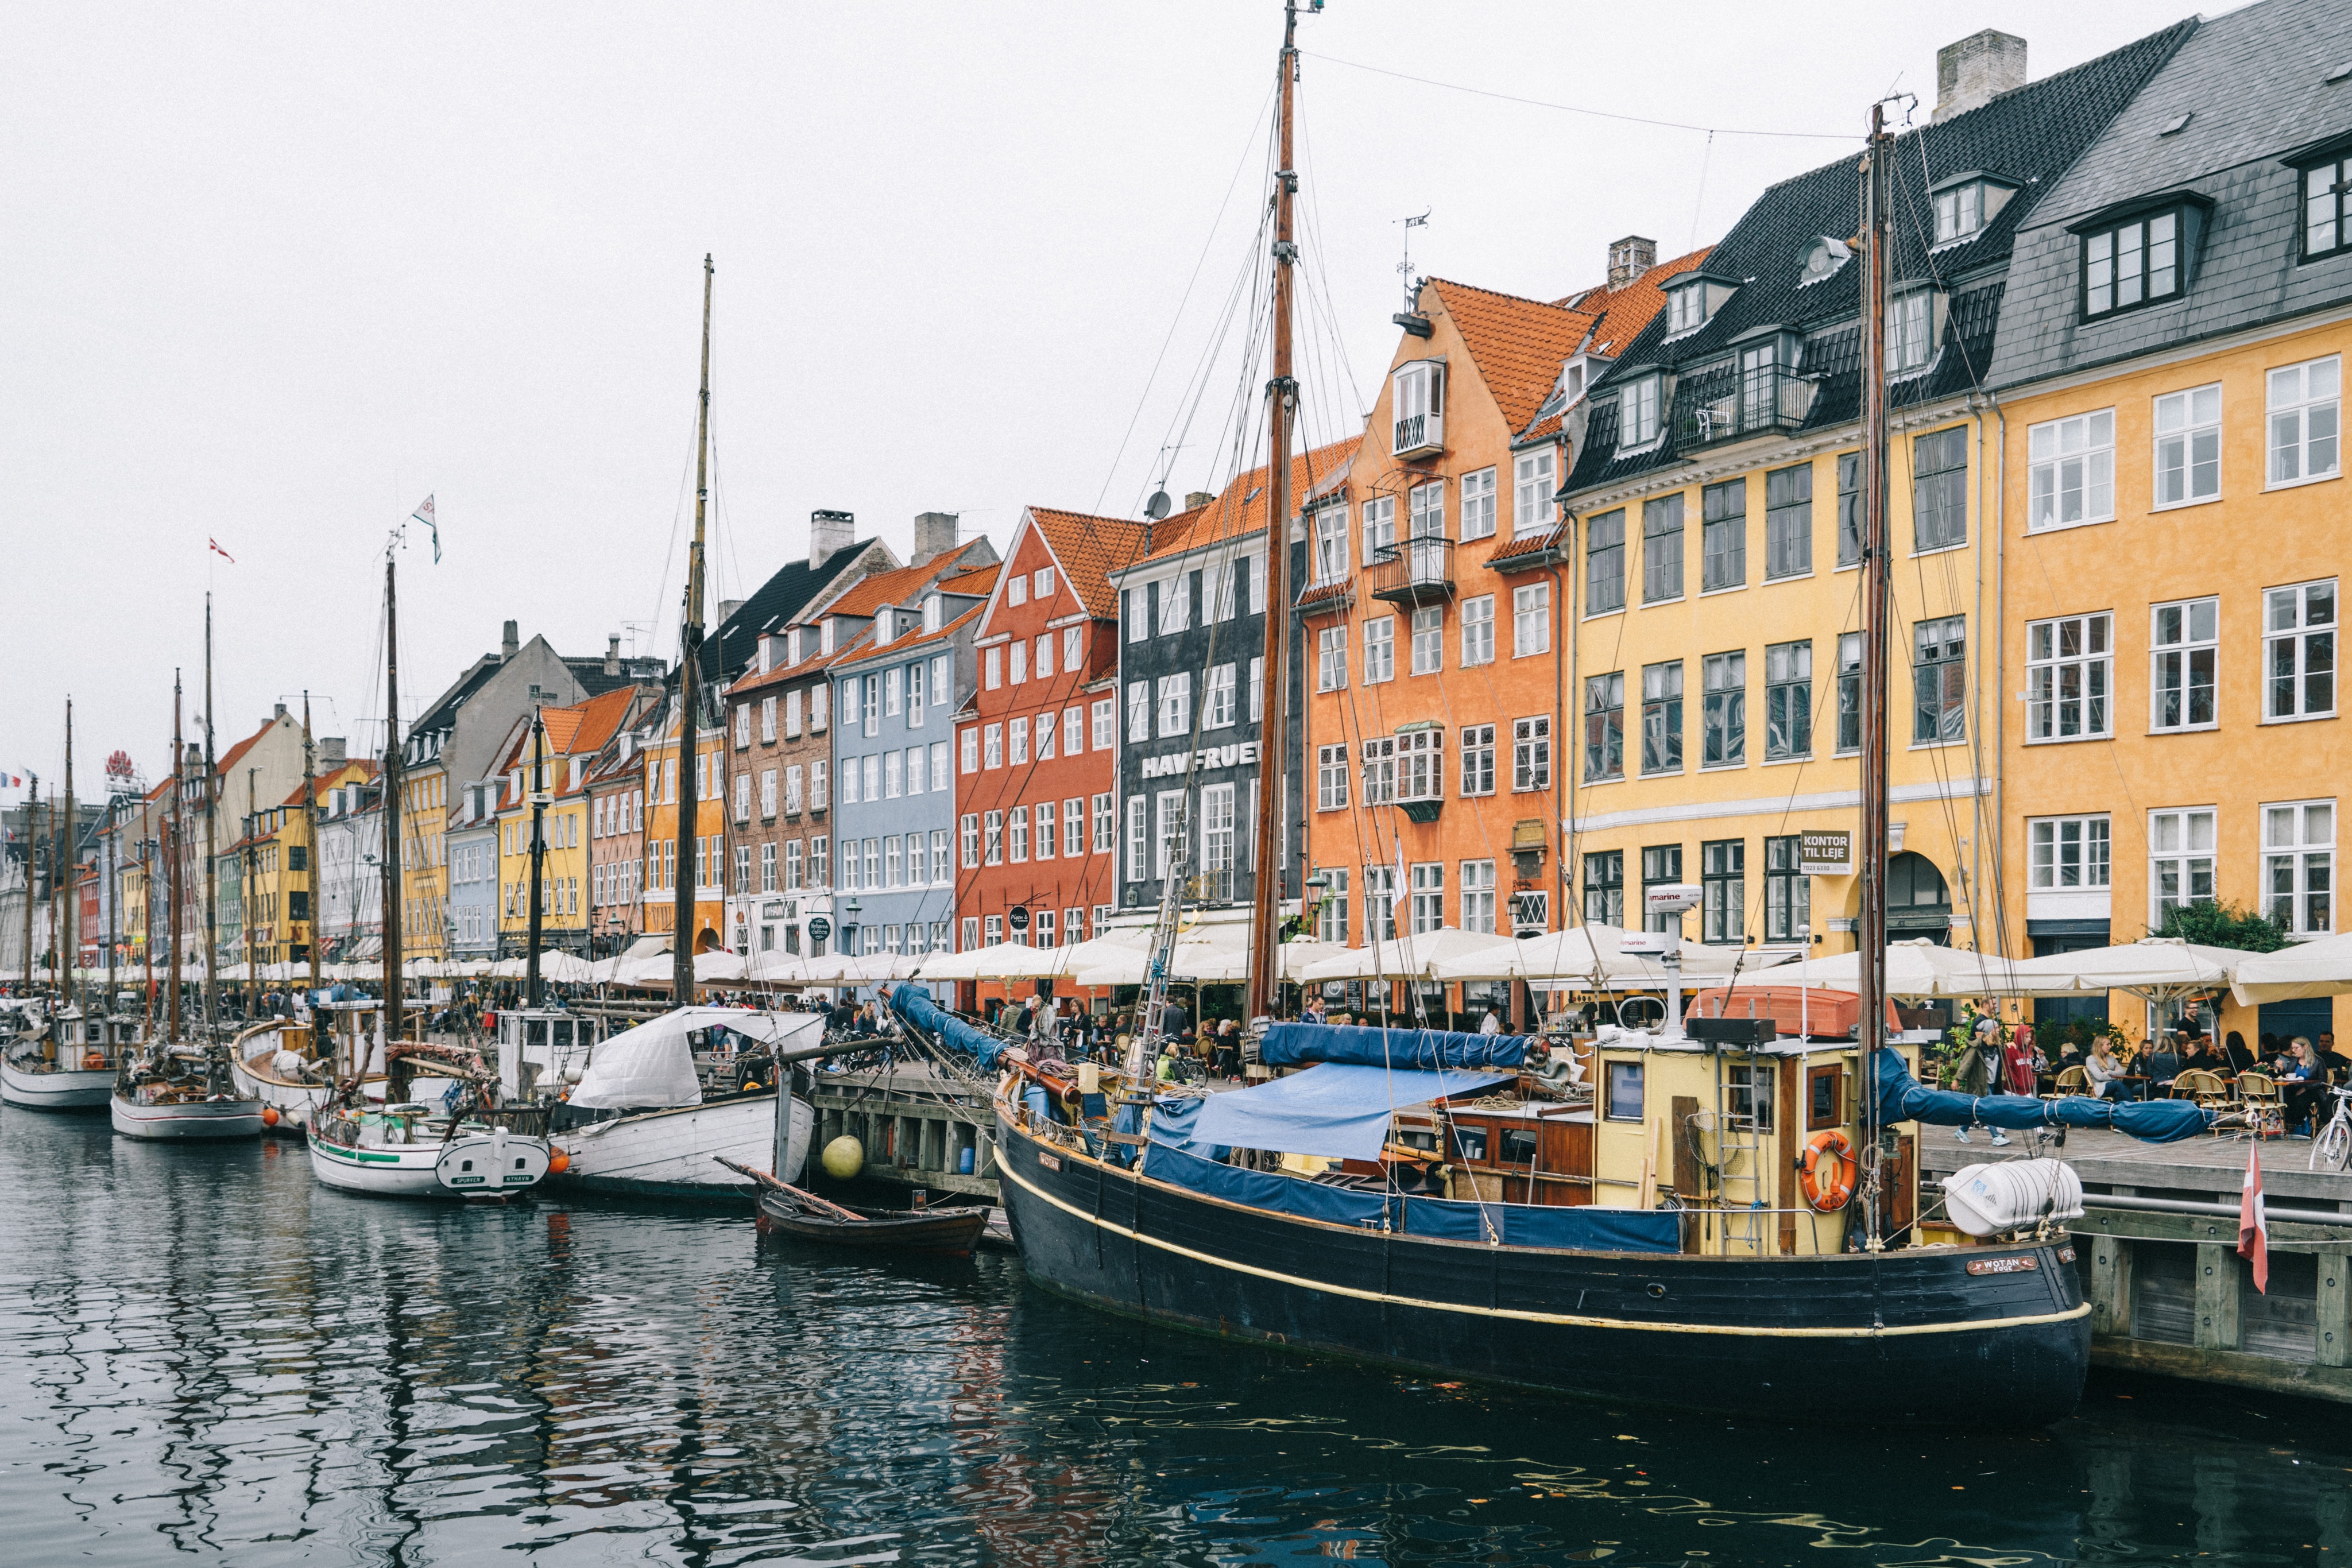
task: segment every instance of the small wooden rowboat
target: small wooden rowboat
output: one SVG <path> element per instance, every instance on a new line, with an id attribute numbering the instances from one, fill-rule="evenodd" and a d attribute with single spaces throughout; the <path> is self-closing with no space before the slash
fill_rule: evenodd
<path id="1" fill-rule="evenodd" d="M 839 1205 L 778 1180 L 772 1175 L 721 1159 L 721 1163 L 751 1178 L 758 1185 L 757 1213 L 761 1230 L 800 1239 L 845 1247 L 968 1257 L 987 1223 L 988 1208 L 981 1206 L 898 1210 Z"/>

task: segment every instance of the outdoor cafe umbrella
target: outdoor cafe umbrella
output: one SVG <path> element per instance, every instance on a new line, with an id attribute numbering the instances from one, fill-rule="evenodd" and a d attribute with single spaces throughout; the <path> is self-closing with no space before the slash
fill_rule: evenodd
<path id="1" fill-rule="evenodd" d="M 2243 955 L 2236 968 L 2231 989 L 2235 1000 L 2242 1006 L 2327 997 L 2352 992 L 2352 932 L 2289 946 L 2274 952 Z"/>
<path id="2" fill-rule="evenodd" d="M 2074 993 L 2080 988 L 2067 974 L 2021 974 L 2014 960 L 1915 938 L 1888 944 L 1885 952 L 1885 991 L 1888 996 L 1916 998 L 1995 996 L 2058 996 Z M 1769 971 L 1767 983 L 1860 992 L 1862 956 L 1858 950 L 1787 964 Z"/>
<path id="3" fill-rule="evenodd" d="M 1589 925 L 1495 944 L 1438 962 L 1433 967 L 1433 978 L 1444 981 L 1520 979 L 1541 988 L 1663 987 L 1671 974 L 1654 954 L 1625 953 L 1622 945 L 1630 933 L 1612 925 Z M 1682 979 L 1729 975 L 1745 950 L 1683 943 L 1680 951 Z M 1747 953 L 1748 969 L 1756 972 L 1766 960 Z"/>
<path id="4" fill-rule="evenodd" d="M 1232 942 L 1179 941 L 1171 952 L 1170 979 L 1189 983 L 1238 983 L 1247 978 L 1248 956 L 1246 949 Z M 1147 948 L 1126 947 L 1076 973 L 1076 983 L 1085 987 L 1109 987 L 1145 984 L 1150 957 Z M 1300 939 L 1277 947 L 1278 978 L 1285 983 L 1301 983 L 1310 967 L 1326 960 L 1345 956 L 1349 950 L 1339 945 Z"/>
<path id="5" fill-rule="evenodd" d="M 1301 978 L 1309 984 L 1333 980 L 1376 979 L 1431 979 L 1435 965 L 1512 944 L 1492 934 L 1471 933 L 1443 926 L 1437 930 L 1403 936 L 1364 948 L 1349 948 L 1307 967 Z"/>
<path id="6" fill-rule="evenodd" d="M 2013 973 L 2031 981 L 2067 981 L 2078 992 L 2125 990 L 2160 1005 L 2228 987 L 2238 967 L 2250 956 L 2242 951 L 2191 944 L 2179 938 L 2149 937 L 2131 943 L 2013 961 Z"/>

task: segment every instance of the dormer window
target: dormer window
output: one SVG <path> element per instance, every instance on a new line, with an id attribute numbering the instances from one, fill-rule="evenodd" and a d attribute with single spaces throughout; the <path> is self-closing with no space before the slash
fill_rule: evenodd
<path id="1" fill-rule="evenodd" d="M 1400 367 L 1392 376 L 1392 454 L 1402 459 L 1444 450 L 1444 361 L 1428 359 Z"/>
<path id="2" fill-rule="evenodd" d="M 926 596 L 922 607 L 922 627 L 926 633 L 939 632 L 942 623 L 943 596 L 935 592 Z"/>
<path id="3" fill-rule="evenodd" d="M 890 607 L 885 606 L 877 611 L 874 622 L 877 645 L 887 645 L 893 639 L 896 628 L 896 613 Z"/>
<path id="4" fill-rule="evenodd" d="M 1843 240 L 1830 236 L 1821 236 L 1809 247 L 1804 259 L 1800 287 L 1806 287 L 1833 276 L 1852 256 L 1852 247 Z"/>
<path id="5" fill-rule="evenodd" d="M 831 656 L 835 651 L 837 617 L 827 616 L 821 622 L 819 631 L 819 652 L 821 655 Z"/>
<path id="6" fill-rule="evenodd" d="M 1704 282 L 1696 280 L 1685 286 L 1668 290 L 1669 333 L 1675 335 L 1693 330 L 1705 324 L 1708 315 L 1706 287 Z"/>
<path id="7" fill-rule="evenodd" d="M 1887 301 L 1885 329 L 1885 368 L 1890 378 L 1927 369 L 1935 356 L 1941 312 L 1939 292 L 1931 288 L 1916 288 L 1892 296 Z"/>
<path id="8" fill-rule="evenodd" d="M 1629 382 L 1620 398 L 1620 450 L 1643 447 L 1657 439 L 1661 431 L 1661 407 L 1663 396 L 1663 376 L 1654 372 Z"/>
<path id="9" fill-rule="evenodd" d="M 2300 170 L 2304 204 L 2304 233 L 2303 259 L 2308 261 L 2352 248 L 2352 156 L 2338 155 Z"/>
<path id="10" fill-rule="evenodd" d="M 1965 241 L 1975 236 L 1992 222 L 2017 188 L 2010 182 L 1974 171 L 1948 176 L 1930 190 L 1935 225 L 1934 244 L 1938 246 Z"/>
<path id="11" fill-rule="evenodd" d="M 2082 313 L 2086 319 L 2178 299 L 2184 294 L 2193 274 L 2198 244 L 2210 200 L 2191 192 L 2177 192 L 2096 213 L 2071 226 L 2082 242 Z"/>

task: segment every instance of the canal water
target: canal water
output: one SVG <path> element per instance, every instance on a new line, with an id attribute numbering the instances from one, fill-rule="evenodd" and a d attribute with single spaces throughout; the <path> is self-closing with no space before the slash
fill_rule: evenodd
<path id="1" fill-rule="evenodd" d="M 1829 1431 L 1583 1405 L 1406 1376 L 1147 1329 L 1066 1303 L 1025 1284 L 1014 1259 L 867 1263 L 761 1240 L 747 1218 L 543 1201 L 478 1210 L 356 1199 L 318 1188 L 299 1145 L 168 1148 L 114 1139 L 105 1124 L 6 1111 L 0 1131 L 0 1563 L 313 1564 L 1292 1563 L 1328 1558 L 1410 1564 L 1942 1564 L 2352 1563 L 2352 1409 L 2101 1378 L 2076 1417 L 2053 1429 L 1948 1434 Z"/>

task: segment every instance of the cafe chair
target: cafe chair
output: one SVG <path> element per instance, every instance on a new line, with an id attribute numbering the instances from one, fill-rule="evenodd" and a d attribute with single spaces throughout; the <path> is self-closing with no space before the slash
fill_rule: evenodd
<path id="1" fill-rule="evenodd" d="M 2247 1113 L 2249 1124 L 2257 1136 L 2271 1137 L 2283 1136 L 2284 1132 L 2283 1094 L 2275 1081 L 2264 1073 L 2250 1071 L 2240 1075 L 2235 1082 L 2240 1103 Z"/>

